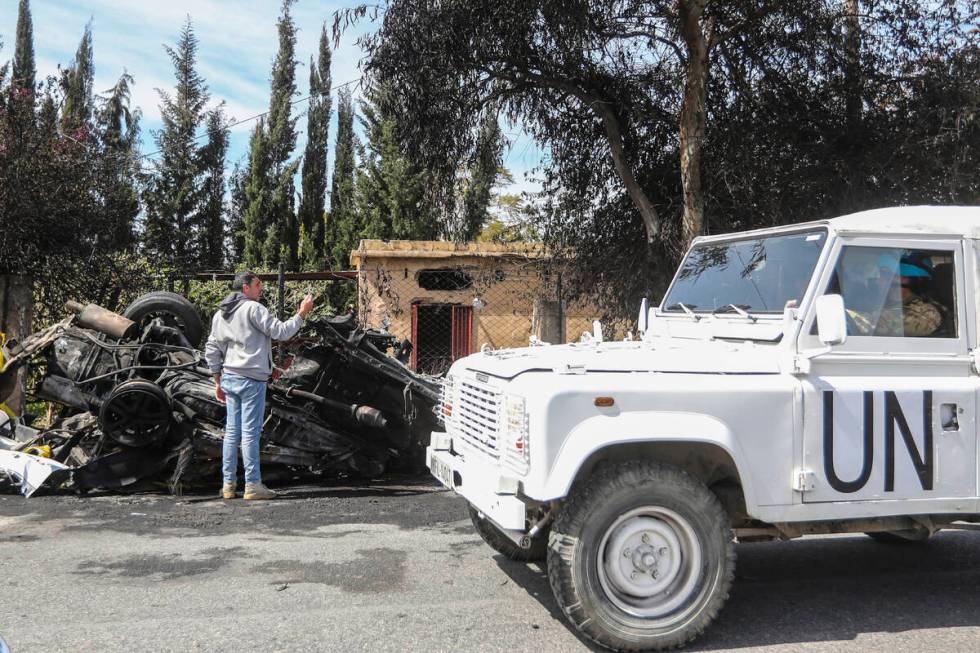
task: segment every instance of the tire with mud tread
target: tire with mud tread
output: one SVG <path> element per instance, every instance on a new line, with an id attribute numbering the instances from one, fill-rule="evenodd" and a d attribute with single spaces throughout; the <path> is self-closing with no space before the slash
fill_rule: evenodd
<path id="1" fill-rule="evenodd" d="M 123 315 L 139 324 L 141 331 L 154 317 L 162 317 L 165 324 L 179 329 L 194 348 L 200 345 L 203 334 L 203 324 L 202 319 L 194 304 L 181 295 L 167 291 L 154 291 L 140 296 L 125 309 Z"/>
<path id="2" fill-rule="evenodd" d="M 487 544 L 496 551 L 511 560 L 523 562 L 540 561 L 547 557 L 548 533 L 544 532 L 533 539 L 529 549 L 523 549 L 500 531 L 492 522 L 479 516 L 479 512 L 470 504 L 469 512 L 472 523 L 478 533 Z"/>
<path id="3" fill-rule="evenodd" d="M 662 650 L 680 646 L 698 637 L 715 618 L 728 597 L 735 570 L 735 545 L 727 514 L 716 496 L 701 482 L 680 468 L 654 461 L 638 460 L 602 467 L 585 482 L 576 485 L 552 526 L 548 553 L 548 575 L 556 600 L 565 615 L 588 640 L 615 651 Z"/>
<path id="4" fill-rule="evenodd" d="M 876 542 L 883 544 L 896 545 L 900 545 L 921 544 L 930 539 L 931 535 L 928 530 L 922 529 L 909 531 L 895 532 L 881 531 L 864 533 L 870 538 Z"/>

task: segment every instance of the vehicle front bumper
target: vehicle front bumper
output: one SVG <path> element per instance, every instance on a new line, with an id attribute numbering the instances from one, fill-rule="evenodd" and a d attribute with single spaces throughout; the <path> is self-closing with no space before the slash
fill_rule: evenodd
<path id="1" fill-rule="evenodd" d="M 526 506 L 516 495 L 518 487 L 517 480 L 501 474 L 495 462 L 483 459 L 474 453 L 468 456 L 465 450 L 458 452 L 453 449 L 451 435 L 434 431 L 426 451 L 426 463 L 432 474 L 444 485 L 462 496 L 480 512 L 501 528 L 521 532 L 527 531 Z"/>

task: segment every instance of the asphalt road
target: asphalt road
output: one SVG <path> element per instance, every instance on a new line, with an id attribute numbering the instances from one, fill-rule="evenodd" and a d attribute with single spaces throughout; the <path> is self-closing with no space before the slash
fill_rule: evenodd
<path id="1" fill-rule="evenodd" d="M 0 631 L 14 653 L 57 652 L 206 651 L 589 651 L 559 616 L 542 566 L 510 563 L 484 545 L 470 527 L 462 501 L 426 481 L 393 479 L 370 487 L 293 488 L 279 501 L 256 505 L 201 497 L 172 498 L 167 496 L 33 497 L 0 496 Z M 861 536 L 809 538 L 792 542 L 739 545 L 738 575 L 731 599 L 714 626 L 689 651 L 980 651 L 980 533 L 947 532 L 920 546 L 887 546 Z"/>

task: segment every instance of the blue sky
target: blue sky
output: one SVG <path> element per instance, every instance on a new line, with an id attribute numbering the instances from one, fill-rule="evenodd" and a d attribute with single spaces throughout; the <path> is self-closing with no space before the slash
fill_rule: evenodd
<path id="1" fill-rule="evenodd" d="M 275 0 L 31 0 L 39 78 L 56 73 L 58 65 L 69 65 L 87 21 L 93 22 L 96 92 L 110 88 L 124 69 L 134 76 L 133 103 L 143 110 L 143 153 L 155 151 L 151 132 L 160 126 L 157 88 L 170 89 L 173 84 L 172 65 L 162 45 L 174 44 L 186 16 L 190 15 L 199 40 L 198 69 L 210 87 L 213 102 L 225 101 L 227 116 L 241 120 L 268 110 L 270 68 L 278 46 L 275 23 L 281 3 Z M 307 94 L 308 60 L 316 51 L 321 25 L 326 21 L 330 27 L 334 12 L 346 4 L 326 1 L 299 0 L 292 10 L 299 29 L 297 46 L 299 98 Z M 539 185 L 524 174 L 542 161 L 543 151 L 516 125 L 505 125 L 511 144 L 505 152 L 505 164 L 515 176 L 515 183 L 506 192 L 534 191 Z M 333 54 L 332 73 L 334 86 L 361 77 L 357 66 L 362 54 L 355 44 L 356 34 L 373 28 L 368 22 L 346 36 Z M 11 59 L 16 22 L 17 0 L 0 0 L 0 39 L 4 43 L 0 61 Z M 232 129 L 228 168 L 247 153 L 248 136 L 255 122 L 248 122 Z M 297 156 L 301 153 L 306 136 L 301 133 Z M 293 111 L 305 113 L 305 103 L 299 103 Z M 331 161 L 334 131 L 330 129 Z M 305 130 L 305 120 L 299 120 L 298 129 Z"/>

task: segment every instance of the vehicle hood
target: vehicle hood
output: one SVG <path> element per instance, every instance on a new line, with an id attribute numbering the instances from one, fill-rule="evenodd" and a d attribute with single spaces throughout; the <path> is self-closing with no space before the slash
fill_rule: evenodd
<path id="1" fill-rule="evenodd" d="M 594 372 L 647 372 L 725 374 L 779 374 L 778 345 L 751 342 L 683 341 L 674 340 L 666 343 L 648 342 L 627 342 L 581 343 L 499 350 L 474 354 L 458 361 L 454 366 L 454 371 L 461 368 L 484 373 L 508 380 L 526 372 L 545 371 L 563 374 Z"/>

